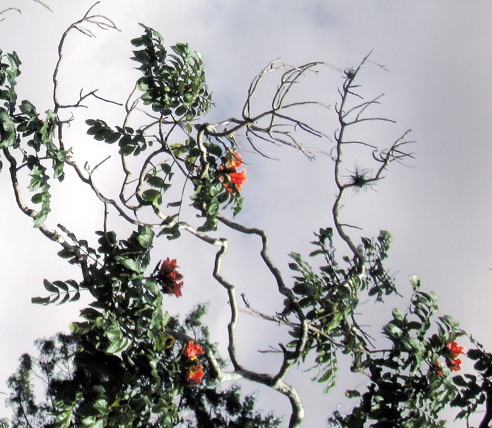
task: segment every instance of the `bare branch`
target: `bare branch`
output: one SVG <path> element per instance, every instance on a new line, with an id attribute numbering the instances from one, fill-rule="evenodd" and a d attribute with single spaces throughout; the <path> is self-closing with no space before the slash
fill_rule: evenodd
<path id="1" fill-rule="evenodd" d="M 32 0 L 35 2 L 41 5 L 47 9 L 52 12 L 51 8 L 46 4 L 40 0 Z"/>
<path id="2" fill-rule="evenodd" d="M 63 50 L 66 38 L 73 29 L 77 30 L 90 37 L 95 37 L 92 31 L 81 28 L 80 25 L 86 22 L 95 25 L 103 30 L 112 29 L 120 31 L 114 23 L 107 17 L 100 15 L 89 15 L 93 8 L 101 2 L 99 1 L 92 5 L 83 17 L 69 26 L 62 35 L 58 47 L 58 58 L 52 78 L 53 82 L 53 99 L 55 106 L 54 111 L 56 114 L 61 107 L 70 107 L 70 106 L 62 106 L 58 100 L 58 75 L 63 57 Z M 85 96 L 80 98 L 78 103 L 71 106 L 73 107 L 77 107 L 84 98 L 90 95 L 95 96 L 95 91 L 89 93 Z M 105 101 L 111 102 L 106 100 L 102 99 Z"/>
<path id="3" fill-rule="evenodd" d="M 11 7 L 12 8 L 3 9 L 5 10 L 0 11 L 0 15 L 2 15 L 7 12 L 10 11 L 16 11 L 21 14 L 22 13 L 20 9 Z M 0 21 L 4 21 L 5 19 L 6 18 L 1 18 Z"/>

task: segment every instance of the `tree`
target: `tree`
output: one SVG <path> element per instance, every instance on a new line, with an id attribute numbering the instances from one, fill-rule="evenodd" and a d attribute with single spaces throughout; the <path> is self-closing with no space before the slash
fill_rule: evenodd
<path id="1" fill-rule="evenodd" d="M 80 312 L 84 321 L 71 323 L 71 333 L 38 341 L 39 358 L 23 354 L 18 372 L 9 379 L 14 426 L 276 426 L 281 422 L 272 413 L 264 416 L 254 409 L 254 396 L 240 397 L 237 387 L 221 390 L 219 384 L 242 378 L 272 388 L 287 398 L 291 404 L 290 427 L 300 426 L 305 413 L 296 388 L 286 381 L 287 372 L 313 355 L 318 373 L 314 380 L 326 383 L 326 393 L 335 383 L 339 358 L 348 358 L 352 370 L 369 378 L 368 391 L 348 390 L 347 396 L 360 400 L 349 414 L 334 413 L 329 421 L 340 426 L 443 426 L 439 415 L 448 404 L 459 408 L 459 418 L 467 418 L 485 403 L 486 411 L 481 426 L 487 426 L 491 420 L 490 356 L 477 342 L 467 355 L 476 362 L 476 374 L 450 375 L 461 368 L 460 356 L 466 351 L 456 340 L 466 334 L 450 316 L 437 316 L 436 295 L 424 292 L 417 276 L 412 278 L 413 296 L 406 312 L 395 309 L 379 340 L 373 340 L 361 325 L 364 299 L 380 304 L 386 296 L 399 294 L 393 277 L 384 265 L 392 237 L 386 230 L 374 238 L 364 237 L 357 227 L 345 223 L 340 212 L 346 193 L 362 191 L 381 181 L 390 165 L 412 160 L 406 133 L 384 148 L 358 137 L 358 129 L 369 122 L 392 121 L 367 115 L 379 102 L 380 97 L 366 99 L 358 82 L 364 68 L 375 65 L 367 55 L 357 67 L 342 70 L 320 61 L 293 67 L 277 59 L 266 66 L 251 83 L 241 114 L 213 124 L 203 119 L 212 106 L 201 56 L 181 42 L 167 49 L 159 32 L 142 24 L 142 35 L 132 40 L 134 59 L 141 73 L 125 103 L 100 96 L 98 91 L 80 92 L 79 98 L 67 104 L 61 102 L 59 75 L 68 35 L 76 30 L 89 37 L 98 29 L 117 30 L 115 22 L 95 12 L 96 3 L 82 18 L 68 27 L 58 45 L 58 61 L 53 73 L 53 107 L 42 118 L 31 101 L 18 101 L 16 88 L 21 62 L 15 52 L 2 54 L 0 68 L 0 100 L 0 146 L 18 206 L 44 236 L 61 247 L 57 254 L 80 270 L 80 279 L 44 280 L 47 296 L 33 298 L 33 304 L 76 303 L 84 292 L 94 300 Z M 244 201 L 241 192 L 248 183 L 244 165 L 267 144 L 293 147 L 309 159 L 320 153 L 333 159 L 333 179 L 337 192 L 331 211 L 331 223 L 316 232 L 309 264 L 302 254 L 291 251 L 293 279 L 269 257 L 267 232 L 237 222 Z M 172 254 L 161 257 L 152 252 L 158 239 L 179 240 L 183 231 L 217 249 L 211 272 L 228 298 L 227 357 L 223 361 L 201 320 L 207 308 L 201 305 L 181 322 L 166 312 L 170 299 L 185 294 L 184 276 Z M 267 269 L 285 303 L 280 311 L 263 313 L 253 308 L 245 294 L 238 297 L 234 283 L 222 273 L 229 242 L 225 234 L 254 235 L 260 242 L 259 260 Z M 100 189 L 106 158 L 93 167 L 81 166 L 76 147 L 66 140 L 66 130 L 89 99 L 122 107 L 123 119 L 119 126 L 97 117 L 86 120 L 88 135 L 102 144 L 117 145 L 122 179 L 114 196 Z M 63 182 L 70 169 L 101 203 L 105 216 L 95 237 L 79 237 L 63 225 L 49 226 L 53 180 Z M 237 324 L 240 309 L 283 327 L 293 339 L 272 348 L 282 358 L 276 371 L 266 373 L 247 368 L 238 350 Z M 325 101 L 301 98 L 296 90 L 307 76 L 325 71 L 341 77 L 340 99 L 334 104 L 338 128 L 332 140 L 311 121 L 311 108 L 329 109 Z M 279 76 L 269 108 L 257 110 L 254 99 L 271 75 Z M 46 401 L 36 402 L 30 382 L 37 370 L 46 384 Z M 301 143 L 303 136 L 318 137 L 322 148 L 306 147 Z M 117 217 L 133 228 L 127 237 L 121 238 Z M 347 177 L 343 175 L 354 154 L 360 164 Z M 24 181 L 32 195 L 26 204 Z"/>

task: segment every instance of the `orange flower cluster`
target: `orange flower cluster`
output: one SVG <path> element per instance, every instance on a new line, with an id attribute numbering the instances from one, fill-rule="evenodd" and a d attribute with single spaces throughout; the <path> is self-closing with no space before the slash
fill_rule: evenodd
<path id="1" fill-rule="evenodd" d="M 461 346 L 455 341 L 452 341 L 446 344 L 446 364 L 448 368 L 452 371 L 457 371 L 461 370 L 462 360 L 458 356 L 462 354 L 465 355 L 467 354 L 465 352 L 466 348 Z"/>
<path id="2" fill-rule="evenodd" d="M 156 277 L 160 281 L 163 293 L 171 294 L 177 297 L 182 296 L 181 289 L 183 285 L 183 281 L 181 281 L 183 275 L 176 271 L 177 266 L 178 267 L 175 259 L 171 260 L 168 258 L 162 262 L 158 270 Z"/>
<path id="3" fill-rule="evenodd" d="M 225 174 L 221 177 L 221 181 L 225 180 L 225 175 L 228 175 L 228 181 L 226 181 L 223 184 L 227 191 L 231 193 L 238 192 L 242 190 L 242 184 L 247 181 L 246 172 L 245 168 L 239 172 L 235 170 L 243 164 L 243 160 L 239 153 L 233 151 L 229 151 L 223 159 L 223 165 L 219 169 Z M 231 185 L 232 182 L 235 185 Z"/>
<path id="4" fill-rule="evenodd" d="M 186 379 L 189 384 L 194 385 L 198 385 L 204 375 L 203 369 L 203 365 L 198 361 L 197 354 L 205 354 L 201 346 L 193 342 L 195 341 L 189 341 L 186 346 L 184 350 L 184 356 L 189 359 L 192 363 L 192 365 L 188 367 L 186 374 Z"/>
<path id="5" fill-rule="evenodd" d="M 460 354 L 466 355 L 465 350 L 467 349 L 461 346 L 455 341 L 450 341 L 445 345 L 444 352 L 444 356 L 446 360 L 446 365 L 450 371 L 457 371 L 461 370 L 462 360 L 458 358 Z M 432 369 L 435 373 L 439 375 L 443 375 L 440 361 L 437 361 L 433 364 Z"/>

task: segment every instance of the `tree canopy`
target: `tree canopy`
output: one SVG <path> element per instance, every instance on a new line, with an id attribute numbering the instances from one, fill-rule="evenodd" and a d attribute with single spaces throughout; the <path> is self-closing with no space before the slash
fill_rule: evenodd
<path id="1" fill-rule="evenodd" d="M 412 162 L 414 156 L 408 130 L 391 142 L 377 145 L 364 139 L 364 127 L 373 123 L 390 126 L 394 121 L 373 115 L 381 96 L 368 97 L 360 83 L 368 66 L 383 69 L 368 54 L 359 64 L 344 69 L 319 61 L 292 66 L 278 59 L 269 63 L 251 82 L 241 111 L 211 124 L 206 116 L 215 106 L 207 83 L 202 55 L 181 42 L 168 47 L 159 31 L 140 23 L 142 33 L 129 41 L 128 52 L 139 73 L 131 92 L 119 100 L 106 99 L 98 90 L 80 91 L 78 99 L 62 102 L 60 74 L 69 33 L 93 37 L 98 30 L 119 30 L 111 18 L 97 13 L 98 2 L 61 35 L 52 81 L 52 107 L 41 114 L 33 102 L 17 97 L 22 61 L 15 52 L 0 52 L 0 142 L 2 174 L 7 174 L 20 212 L 32 219 L 33 226 L 55 245 L 58 256 L 76 269 L 77 277 L 44 279 L 44 293 L 31 299 L 35 305 L 78 304 L 84 295 L 91 298 L 67 332 L 37 341 L 38 355 L 22 354 L 18 371 L 8 379 L 12 417 L 4 426 L 247 427 L 301 426 L 305 411 L 299 391 L 288 379 L 289 372 L 314 360 L 314 381 L 325 384 L 325 394 L 331 394 L 337 378 L 349 376 L 338 371 L 344 361 L 352 373 L 362 375 L 367 382 L 344 393 L 355 402 L 348 413 L 325 408 L 329 426 L 358 427 L 444 427 L 443 410 L 453 408 L 459 420 L 483 411 L 480 427 L 489 426 L 492 420 L 491 355 L 450 316 L 439 314 L 436 295 L 428 291 L 416 275 L 410 278 L 412 297 L 404 309 L 394 308 L 379 337 L 373 338 L 364 325 L 365 302 L 382 306 L 388 297 L 399 295 L 400 286 L 386 264 L 392 238 L 388 230 L 369 237 L 355 224 L 347 224 L 341 211 L 348 194 L 356 194 L 380 182 L 391 167 Z M 314 232 L 311 252 L 305 255 L 288 248 L 290 264 L 280 267 L 270 255 L 268 232 L 240 221 L 242 210 L 249 202 L 242 190 L 254 182 L 250 167 L 258 156 L 268 157 L 264 147 L 289 147 L 310 161 L 321 155 L 330 160 L 335 194 L 325 223 Z M 192 288 L 172 251 L 185 233 L 215 250 L 210 270 L 199 274 L 212 277 L 225 296 L 225 344 L 214 343 L 206 324 L 207 305 L 197 301 L 194 310 L 183 318 L 169 314 L 174 301 Z M 254 236 L 258 250 L 256 264 L 265 268 L 265 283 L 269 283 L 284 303 L 266 313 L 255 308 L 247 294 L 239 291 L 232 276 L 224 272 L 232 235 Z M 79 236 L 63 224 L 51 224 L 53 188 L 73 185 L 74 180 L 84 184 L 100 204 L 101 226 L 89 236 Z M 270 372 L 250 368 L 242 356 L 238 325 L 241 312 L 278 325 L 291 339 L 274 343 L 267 352 L 279 356 L 278 366 Z M 122 120 L 116 123 L 97 115 L 85 120 L 85 133 L 98 144 L 109 146 L 118 162 L 107 168 L 108 157 L 91 166 L 78 156 L 77 142 L 67 132 L 90 101 L 119 108 Z M 255 395 L 242 395 L 235 381 L 247 380 L 272 389 L 290 402 L 291 412 L 287 417 L 257 410 Z M 338 100 L 303 98 L 304 79 L 325 73 L 337 76 Z M 332 137 L 316 122 L 317 112 L 333 113 L 337 125 Z M 265 109 L 254 102 L 272 75 L 276 82 Z M 460 374 L 465 356 L 475 362 L 473 372 Z M 36 399 L 33 382 L 41 381 L 45 399 Z M 167 254 L 156 253 L 155 246 L 165 239 Z M 307 137 L 321 142 L 313 147 L 302 144 Z M 269 183 L 272 190 L 283 183 Z"/>

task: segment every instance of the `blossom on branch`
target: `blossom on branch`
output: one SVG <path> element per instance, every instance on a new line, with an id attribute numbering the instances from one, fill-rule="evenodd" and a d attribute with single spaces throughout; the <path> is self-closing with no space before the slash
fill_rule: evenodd
<path id="1" fill-rule="evenodd" d="M 229 151 L 222 159 L 224 164 L 218 169 L 224 173 L 220 178 L 223 183 L 224 188 L 230 193 L 238 192 L 242 190 L 242 184 L 247 181 L 246 172 L 245 168 L 239 172 L 235 170 L 243 164 L 242 158 L 239 153 L 233 151 Z"/>
<path id="2" fill-rule="evenodd" d="M 177 297 L 182 297 L 181 288 L 183 286 L 183 282 L 182 281 L 180 282 L 172 282 L 165 284 L 163 284 L 163 289 L 162 287 L 163 292 L 167 294 L 171 294 Z"/>
<path id="3" fill-rule="evenodd" d="M 203 348 L 199 345 L 194 343 L 194 341 L 189 341 L 186 345 L 183 354 L 190 361 L 186 364 L 192 363 L 191 364 L 186 372 L 186 379 L 188 383 L 192 385 L 196 385 L 200 383 L 202 378 L 204 375 L 203 366 L 198 360 L 197 354 L 204 354 Z"/>
<path id="4" fill-rule="evenodd" d="M 247 179 L 246 174 L 246 170 L 242 170 L 241 172 L 232 172 L 228 174 L 229 176 L 229 182 L 226 182 L 223 184 L 227 191 L 231 193 L 234 191 L 233 187 L 229 185 L 231 184 L 229 183 L 233 183 L 235 184 L 235 188 L 238 192 L 242 190 L 242 185 Z"/>
<path id="5" fill-rule="evenodd" d="M 162 291 L 167 294 L 171 294 L 177 297 L 182 296 L 181 289 L 183 285 L 183 281 L 180 281 L 184 276 L 175 269 L 179 267 L 177 264 L 176 259 L 172 260 L 168 258 L 163 261 L 158 268 L 155 277 L 159 282 L 162 287 Z"/>
<path id="6" fill-rule="evenodd" d="M 162 261 L 161 265 L 159 268 L 159 272 L 165 275 L 170 273 L 174 271 L 178 267 L 176 259 L 170 260 L 168 257 L 166 260 Z"/>
<path id="7" fill-rule="evenodd" d="M 239 153 L 232 151 L 230 151 L 226 154 L 225 159 L 225 165 L 224 163 L 225 168 L 236 168 L 240 167 L 243 163 L 243 159 Z"/>
<path id="8" fill-rule="evenodd" d="M 203 377 L 204 376 L 203 367 L 201 363 L 197 361 L 192 367 L 190 367 L 186 373 L 186 379 L 189 384 L 194 385 L 198 385 Z"/>
<path id="9" fill-rule="evenodd" d="M 448 343 L 447 342 L 446 347 L 451 358 L 455 358 L 462 354 L 464 355 L 467 353 L 465 352 L 466 348 L 461 346 L 455 341 L 452 341 Z"/>
<path id="10" fill-rule="evenodd" d="M 446 360 L 446 365 L 450 371 L 457 371 L 461 370 L 462 360 L 457 356 L 462 355 L 466 355 L 466 348 L 460 345 L 455 341 L 449 341 L 445 346 L 443 350 L 443 355 Z M 433 368 L 436 373 L 441 374 L 443 373 L 438 371 L 440 366 L 440 362 L 436 362 Z"/>
<path id="11" fill-rule="evenodd" d="M 447 359 L 446 362 L 448 368 L 452 371 L 457 371 L 461 370 L 461 368 L 462 360 L 458 358 L 454 359 Z"/>
<path id="12" fill-rule="evenodd" d="M 184 354 L 187 358 L 192 359 L 196 359 L 196 355 L 200 354 L 204 354 L 203 348 L 199 345 L 194 343 L 194 341 L 189 341 L 186 346 L 184 350 Z"/>

